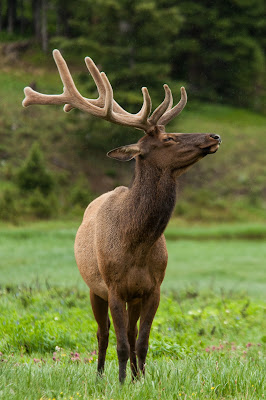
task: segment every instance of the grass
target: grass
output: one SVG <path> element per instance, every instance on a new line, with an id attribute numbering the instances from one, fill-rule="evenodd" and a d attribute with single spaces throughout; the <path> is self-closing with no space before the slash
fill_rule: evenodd
<path id="1" fill-rule="evenodd" d="M 199 357 L 187 356 L 184 360 L 154 361 L 148 369 L 145 380 L 142 379 L 134 384 L 127 381 L 122 388 L 117 382 L 117 367 L 115 361 L 110 362 L 106 369 L 106 374 L 102 380 L 96 380 L 95 365 L 82 364 L 78 365 L 62 364 L 49 365 L 45 364 L 27 365 L 18 364 L 11 369 L 9 364 L 3 364 L 2 369 L 3 377 L 0 386 L 5 389 L 1 391 L 5 399 L 27 399 L 31 400 L 42 399 L 66 399 L 70 400 L 85 399 L 95 400 L 142 399 L 163 399 L 167 400 L 186 399 L 246 399 L 250 400 L 263 398 L 263 380 L 264 374 L 257 358 L 245 360 L 234 356 L 228 360 L 215 356 Z"/>
<path id="2" fill-rule="evenodd" d="M 246 240 L 242 238 L 259 237 L 265 228 L 261 225 L 223 225 L 215 227 L 184 227 L 178 228 L 172 223 L 166 231 L 168 242 L 169 259 L 166 276 L 162 287 L 166 291 L 175 291 L 193 286 L 199 289 L 206 289 L 210 287 L 217 291 L 221 289 L 243 291 L 253 296 L 261 297 L 265 294 L 264 271 L 264 263 L 266 256 L 266 249 L 263 240 Z M 80 288 L 86 288 L 79 274 L 74 258 L 73 245 L 75 235 L 79 222 L 69 222 L 51 221 L 47 223 L 37 223 L 24 227 L 0 226 L 0 250 L 1 254 L 0 267 L 2 285 L 19 285 L 24 284 L 31 285 L 37 282 L 43 288 L 46 282 L 53 286 L 70 286 L 75 285 Z M 179 240 L 170 240 L 174 237 Z M 211 238 L 213 240 L 202 240 Z"/>
<path id="3" fill-rule="evenodd" d="M 254 399 L 262 397 L 264 389 L 263 381 L 265 362 L 263 355 L 266 338 L 262 333 L 265 310 L 262 303 L 244 296 L 234 295 L 217 295 L 213 292 L 205 293 L 197 293 L 192 297 L 190 292 L 184 291 L 172 296 L 163 296 L 153 325 L 147 362 L 147 378 L 131 385 L 129 371 L 125 385 L 121 387 L 118 382 L 118 370 L 115 348 L 115 335 L 112 327 L 107 355 L 106 371 L 102 379 L 96 379 L 96 325 L 89 305 L 88 292 L 76 289 L 17 289 L 2 290 L 0 298 L 0 323 L 3 328 L 0 342 L 1 356 L 0 368 L 1 372 L 0 393 L 6 399 L 102 399 L 178 399 L 207 399 Z"/>
<path id="4" fill-rule="evenodd" d="M 172 219 L 165 232 L 165 235 L 168 240 L 190 239 L 198 240 L 202 240 L 239 239 L 251 240 L 256 239 L 266 239 L 266 223 L 225 223 L 204 225 L 200 224 L 185 224 L 178 220 Z"/>
<path id="5" fill-rule="evenodd" d="M 183 240 L 178 241 L 168 241 L 169 261 L 165 281 L 162 288 L 169 290 L 179 290 L 184 287 L 194 287 L 202 289 L 212 288 L 216 290 L 224 289 L 230 291 L 243 291 L 255 296 L 261 297 L 265 296 L 265 264 L 266 250 L 264 241 L 226 240 L 196 241 Z"/>
<path id="6" fill-rule="evenodd" d="M 115 335 L 112 325 L 105 373 L 102 379 L 97 379 L 96 372 L 97 354 L 96 325 L 89 303 L 89 292 L 79 275 L 73 255 L 73 242 L 78 223 L 74 221 L 37 222 L 27 226 L 0 225 L 0 250 L 1 254 L 0 271 L 0 362 L 0 398 L 16 400 L 83 399 L 119 400 L 124 399 L 229 399 L 261 399 L 264 395 L 265 348 L 266 338 L 263 267 L 266 254 L 263 240 L 243 240 L 243 232 L 251 231 L 242 226 L 236 227 L 225 225 L 218 227 L 190 227 L 175 228 L 172 222 L 168 232 L 175 232 L 177 240 L 168 240 L 169 260 L 166 277 L 162 287 L 163 295 L 153 324 L 147 361 L 147 376 L 134 384 L 130 383 L 130 370 L 124 387 L 119 385 Z M 235 232 L 227 240 L 224 236 L 226 232 Z M 202 241 L 211 236 L 216 239 Z M 198 234 L 201 240 L 196 240 Z M 239 232 L 241 239 L 237 239 Z"/>

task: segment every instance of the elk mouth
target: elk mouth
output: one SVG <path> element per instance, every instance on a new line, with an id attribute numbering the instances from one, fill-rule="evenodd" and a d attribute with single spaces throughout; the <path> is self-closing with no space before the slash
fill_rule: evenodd
<path id="1" fill-rule="evenodd" d="M 209 145 L 200 146 L 201 150 L 202 148 L 204 152 L 206 154 L 214 154 L 218 149 L 220 145 L 220 141 L 219 143 L 216 143 Z"/>
<path id="2" fill-rule="evenodd" d="M 219 147 L 219 143 L 218 144 L 214 144 L 206 147 L 204 149 L 205 152 L 206 150 L 207 154 L 213 154 L 217 151 Z"/>

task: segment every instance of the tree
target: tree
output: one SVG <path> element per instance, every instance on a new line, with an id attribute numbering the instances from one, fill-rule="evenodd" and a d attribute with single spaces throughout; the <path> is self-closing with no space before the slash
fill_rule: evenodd
<path id="1" fill-rule="evenodd" d="M 41 0 L 41 40 L 42 50 L 45 52 L 47 52 L 48 48 L 48 41 L 47 22 L 47 1 L 45 0 Z"/>
<path id="2" fill-rule="evenodd" d="M 9 0 L 8 3 L 8 23 L 7 30 L 9 34 L 13 34 L 15 29 L 16 18 L 17 10 L 17 1 L 15 0 Z"/>
<path id="3" fill-rule="evenodd" d="M 34 29 L 34 34 L 36 41 L 40 42 L 41 38 L 41 0 L 32 0 L 32 17 Z"/>

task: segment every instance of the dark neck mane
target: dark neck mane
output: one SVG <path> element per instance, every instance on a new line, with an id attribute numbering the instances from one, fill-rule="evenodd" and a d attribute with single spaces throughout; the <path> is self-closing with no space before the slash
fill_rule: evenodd
<path id="1" fill-rule="evenodd" d="M 174 208 L 176 200 L 176 183 L 174 179 L 168 171 L 163 172 L 143 160 L 139 159 L 136 162 L 135 176 L 132 184 L 128 191 L 126 206 L 127 212 L 124 216 L 127 222 L 124 226 L 127 226 L 126 233 L 127 237 L 134 247 L 142 243 L 147 243 L 151 245 L 162 235 L 170 218 Z"/>

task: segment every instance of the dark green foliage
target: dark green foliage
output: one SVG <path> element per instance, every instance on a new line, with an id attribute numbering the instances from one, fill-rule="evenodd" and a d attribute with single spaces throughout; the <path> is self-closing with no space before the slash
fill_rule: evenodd
<path id="1" fill-rule="evenodd" d="M 29 215 L 32 215 L 38 218 L 45 219 L 58 216 L 58 201 L 55 194 L 43 195 L 39 189 L 35 189 L 37 190 L 32 191 L 25 201 L 25 208 L 27 212 L 28 210 Z"/>
<path id="2" fill-rule="evenodd" d="M 46 169 L 42 153 L 37 142 L 32 147 L 27 158 L 24 163 L 18 171 L 15 177 L 11 175 L 10 187 L 5 188 L 0 195 L 0 219 L 7 221 L 17 222 L 22 218 L 26 219 L 32 217 L 44 219 L 46 218 L 57 217 L 59 209 L 59 203 L 55 193 L 54 194 L 55 181 L 53 175 Z"/>
<path id="3" fill-rule="evenodd" d="M 47 219 L 52 217 L 57 218 L 59 211 L 59 207 L 58 200 L 55 194 L 52 193 L 44 196 L 38 188 L 28 193 L 21 193 L 18 189 L 14 187 L 15 188 L 8 188 L 1 192 L 0 197 L 0 220 L 9 221 L 13 223 L 17 223 L 21 220 L 30 218 Z"/>
<path id="4" fill-rule="evenodd" d="M 44 195 L 48 195 L 53 190 L 54 184 L 54 180 L 51 174 L 47 170 L 45 166 L 44 160 L 39 146 L 37 142 L 32 146 L 29 155 L 22 166 L 19 170 L 17 174 L 17 184 L 20 189 L 27 192 L 31 192 L 37 189 Z"/>
<path id="5" fill-rule="evenodd" d="M 262 111 L 265 98 L 265 36 L 266 30 L 265 5 L 263 0 L 243 1 L 239 0 L 211 1 L 182 0 L 178 1 L 152 0 L 147 1 L 137 0 L 81 0 L 76 8 L 70 0 L 54 0 L 44 1 L 37 0 L 32 2 L 3 1 L 1 6 L 2 41 L 15 41 L 19 38 L 34 37 L 44 51 L 48 52 L 48 36 L 50 40 L 50 47 L 58 46 L 67 57 L 75 61 L 89 54 L 106 72 L 116 90 L 116 98 L 130 108 L 135 109 L 141 98 L 139 90 L 141 86 L 148 86 L 156 102 L 160 99 L 159 94 L 163 83 L 171 78 L 175 81 L 187 82 L 194 97 L 228 102 L 238 105 L 242 105 Z M 89 91 L 94 90 L 94 86 L 89 84 Z M 80 81 L 84 79 L 85 74 L 81 74 Z"/>
<path id="6" fill-rule="evenodd" d="M 89 187 L 89 183 L 85 178 L 81 176 L 72 188 L 71 191 L 69 198 L 69 207 L 77 206 L 81 206 L 83 209 L 93 200 L 95 196 L 92 193 Z"/>
<path id="7" fill-rule="evenodd" d="M 0 220 L 15 222 L 16 222 L 18 214 L 17 199 L 18 194 L 16 190 L 13 190 L 8 188 L 1 192 L 0 199 Z"/>
<path id="8" fill-rule="evenodd" d="M 176 51 L 173 55 L 176 74 L 181 73 L 190 84 L 195 96 L 206 99 L 214 99 L 255 108 L 263 110 L 263 98 L 265 101 L 265 35 L 266 29 L 264 0 L 242 1 L 235 0 L 219 1 L 211 1 L 205 0 L 200 2 L 190 1 L 179 1 L 179 8 L 186 21 L 183 25 L 179 36 L 176 40 Z"/>

